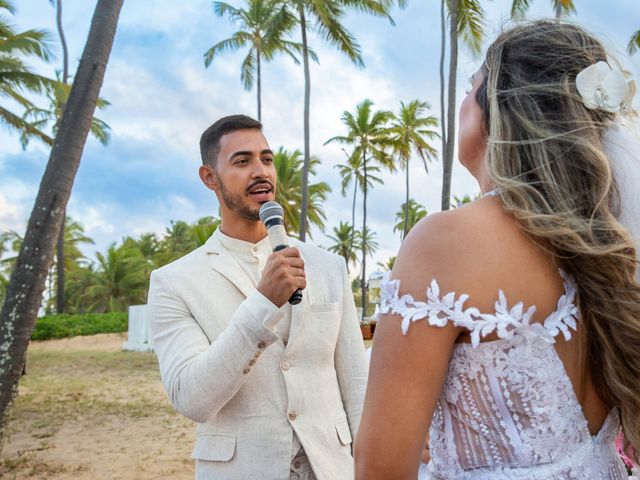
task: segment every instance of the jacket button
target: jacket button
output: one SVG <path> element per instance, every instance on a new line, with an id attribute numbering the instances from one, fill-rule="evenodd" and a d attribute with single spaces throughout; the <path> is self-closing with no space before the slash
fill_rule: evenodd
<path id="1" fill-rule="evenodd" d="M 250 359 L 249 365 L 252 366 L 256 364 L 256 360 L 252 359 L 251 361 Z"/>
<path id="2" fill-rule="evenodd" d="M 288 415 L 289 420 L 293 421 L 297 418 L 297 414 L 294 412 L 289 412 Z"/>
<path id="3" fill-rule="evenodd" d="M 290 365 L 288 361 L 283 361 L 281 364 L 281 368 L 284 372 L 285 371 L 289 370 L 290 366 Z"/>
<path id="4" fill-rule="evenodd" d="M 251 371 L 250 370 L 249 368 L 245 368 L 243 371 L 243 374 L 247 374 Z"/>
<path id="5" fill-rule="evenodd" d="M 266 346 L 265 342 L 261 342 L 257 345 L 259 349 L 264 349 Z"/>

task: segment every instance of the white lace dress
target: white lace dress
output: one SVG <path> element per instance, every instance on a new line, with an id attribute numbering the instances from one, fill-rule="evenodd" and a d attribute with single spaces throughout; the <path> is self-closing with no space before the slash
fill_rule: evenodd
<path id="1" fill-rule="evenodd" d="M 509 309 L 504 293 L 500 291 L 494 314 L 481 314 L 477 308 L 464 308 L 468 295 L 440 294 L 438 283 L 433 280 L 427 291 L 427 302 L 416 301 L 409 295 L 398 296 L 399 281 L 386 278 L 382 281 L 380 313 L 395 313 L 402 317 L 402 329 L 405 335 L 412 322 L 424 319 L 434 326 L 444 326 L 449 322 L 469 330 L 472 342 L 456 344 L 451 357 L 444 387 L 432 420 L 430 431 L 431 460 L 428 466 L 427 479 L 492 479 L 562 480 L 575 479 L 627 480 L 628 476 L 613 443 L 620 429 L 617 411 L 612 409 L 598 435 L 592 436 L 568 376 L 554 346 L 556 335 L 563 334 L 568 341 L 571 337 L 571 329 L 575 330 L 578 310 L 574 302 L 576 290 L 571 280 L 564 275 L 566 293 L 558 300 L 557 308 L 543 323 L 531 322 L 536 307 L 525 310 L 521 302 Z M 496 331 L 499 340 L 480 342 L 481 338 Z"/>

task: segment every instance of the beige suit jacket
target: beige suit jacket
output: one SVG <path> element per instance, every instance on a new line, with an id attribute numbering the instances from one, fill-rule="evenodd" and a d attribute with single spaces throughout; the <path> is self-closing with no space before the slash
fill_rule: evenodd
<path id="1" fill-rule="evenodd" d="M 307 285 L 300 305 L 281 307 L 291 309 L 291 329 L 287 345 L 256 316 L 259 293 L 214 233 L 205 245 L 176 261 L 152 272 L 149 301 L 153 309 L 151 336 L 158 357 L 163 384 L 173 407 L 198 423 L 194 453 L 197 479 L 289 479 L 293 432 L 298 436 L 318 480 L 350 479 L 354 476 L 351 444 L 359 425 L 367 378 L 367 362 L 345 264 L 342 258 L 319 248 L 292 241 L 298 247 L 305 262 Z"/>

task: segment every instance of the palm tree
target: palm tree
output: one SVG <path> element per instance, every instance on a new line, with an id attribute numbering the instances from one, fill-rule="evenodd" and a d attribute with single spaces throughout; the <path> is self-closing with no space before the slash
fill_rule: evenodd
<path id="1" fill-rule="evenodd" d="M 628 44 L 627 49 L 629 53 L 630 54 L 634 54 L 640 47 L 640 30 L 637 30 L 632 36 Z"/>
<path id="2" fill-rule="evenodd" d="M 453 197 L 453 201 L 451 205 L 451 208 L 458 208 L 464 205 L 472 202 L 481 198 L 481 194 L 478 194 L 473 197 L 472 197 L 468 194 L 463 195 L 465 196 L 459 197 L 454 195 Z"/>
<path id="3" fill-rule="evenodd" d="M 356 231 L 355 222 L 355 209 L 358 189 L 364 191 L 364 186 L 365 178 L 363 168 L 362 156 L 358 154 L 355 150 L 349 155 L 343 148 L 343 151 L 347 157 L 347 162 L 344 164 L 340 164 L 333 166 L 338 170 L 341 181 L 341 193 L 344 198 L 349 187 L 353 182 L 353 195 L 351 217 L 351 237 L 349 245 L 350 250 L 354 248 L 355 235 Z M 367 185 L 367 189 L 373 188 L 373 183 L 381 184 L 384 182 L 374 174 L 381 170 L 377 165 L 369 165 L 367 168 L 367 175 L 366 179 Z"/>
<path id="4" fill-rule="evenodd" d="M 299 234 L 300 240 L 305 241 L 305 235 L 308 230 L 307 223 L 307 209 L 309 201 L 309 189 L 308 180 L 311 160 L 310 147 L 310 93 L 311 83 L 309 67 L 309 57 L 311 53 L 307 36 L 309 30 L 315 25 L 315 29 L 326 42 L 336 47 L 350 59 L 356 66 L 365 67 L 361 54 L 360 47 L 354 37 L 341 23 L 344 15 L 344 7 L 352 8 L 360 12 L 388 18 L 392 22 L 389 12 L 394 2 L 390 0 L 290 0 L 280 2 L 284 5 L 288 6 L 297 14 L 301 32 L 303 61 L 305 82 L 304 111 L 304 160 L 302 178 L 302 192 L 301 215 Z M 401 0 L 397 3 L 402 7 L 406 4 L 406 0 Z"/>
<path id="5" fill-rule="evenodd" d="M 333 228 L 334 235 L 328 235 L 328 237 L 336 243 L 332 244 L 328 249 L 344 258 L 348 269 L 350 264 L 357 262 L 357 249 L 353 249 L 354 245 L 353 241 L 355 233 L 353 226 L 346 222 L 340 221 L 339 225 Z"/>
<path id="6" fill-rule="evenodd" d="M 97 312 L 105 312 L 126 311 L 129 305 L 144 303 L 147 295 L 147 282 L 150 269 L 148 264 L 139 249 L 126 245 L 118 247 L 113 243 L 104 254 L 100 252 L 96 254 L 98 262 L 98 269 L 94 271 L 93 282 L 81 297 L 81 303 L 90 305 L 87 310 Z"/>
<path id="7" fill-rule="evenodd" d="M 423 218 L 428 214 L 424 207 L 413 199 L 410 199 L 402 205 L 396 214 L 396 223 L 393 230 L 395 234 L 398 230 L 401 234 L 401 238 L 404 239 L 409 230 L 410 230 Z"/>
<path id="8" fill-rule="evenodd" d="M 391 256 L 385 263 L 381 262 L 377 262 L 377 265 L 381 267 L 381 268 L 385 270 L 390 271 L 393 269 L 397 256 Z"/>
<path id="9" fill-rule="evenodd" d="M 555 14 L 556 21 L 560 20 L 563 14 L 568 15 L 576 13 L 576 9 L 573 0 L 551 0 L 551 1 Z M 511 17 L 523 17 L 529 9 L 531 0 L 513 0 L 512 4 L 511 13 Z"/>
<path id="10" fill-rule="evenodd" d="M 282 205 L 285 213 L 285 223 L 291 235 L 299 231 L 301 216 L 301 183 L 303 162 L 302 153 L 298 150 L 290 152 L 281 147 L 275 153 L 273 158 L 277 176 L 276 200 Z M 305 232 L 310 237 L 310 223 L 323 231 L 326 217 L 323 211 L 323 204 L 332 188 L 325 182 L 320 182 L 309 185 L 309 195 L 308 212 L 309 223 Z M 311 175 L 315 175 L 315 168 L 321 163 L 317 157 L 311 157 L 310 170 Z"/>
<path id="11" fill-rule="evenodd" d="M 41 93 L 56 82 L 37 74 L 25 63 L 25 59 L 33 58 L 48 62 L 51 57 L 49 45 L 49 36 L 45 31 L 32 29 L 21 32 L 17 32 L 13 26 L 9 24 L 4 16 L 0 16 L 0 97 L 8 98 L 25 109 L 32 108 L 34 104 L 24 94 Z M 0 122 L 4 123 L 6 127 L 27 137 L 38 138 L 50 146 L 53 142 L 52 138 L 25 120 L 19 115 L 0 105 Z M 10 0 L 0 0 L 0 13 L 14 14 L 15 10 Z"/>
<path id="12" fill-rule="evenodd" d="M 355 114 L 345 111 L 341 118 L 347 129 L 347 135 L 333 137 L 324 144 L 335 142 L 352 146 L 354 150 L 353 155 L 360 157 L 362 161 L 363 183 L 363 226 L 361 231 L 364 235 L 361 245 L 362 255 L 361 265 L 362 275 L 361 281 L 363 316 L 366 309 L 366 258 L 368 254 L 367 241 L 367 224 L 368 162 L 373 162 L 394 172 L 395 168 L 392 157 L 388 152 L 393 145 L 390 136 L 389 122 L 393 119 L 393 113 L 388 111 L 373 111 L 373 102 L 367 99 L 357 105 Z"/>
<path id="13" fill-rule="evenodd" d="M 426 173 L 428 173 L 427 160 L 432 160 L 437 150 L 426 141 L 439 137 L 438 133 L 432 129 L 438 126 L 438 119 L 433 116 L 425 116 L 426 111 L 430 109 L 430 104 L 418 100 L 414 100 L 408 104 L 401 102 L 401 110 L 394 120 L 391 129 L 392 140 L 394 144 L 394 153 L 399 159 L 401 164 L 405 171 L 405 207 L 409 208 L 410 163 L 411 155 L 415 151 L 422 160 Z M 403 229 L 402 238 L 406 236 L 410 228 L 409 223 L 409 214 L 407 211 L 404 216 L 406 223 Z"/>
<path id="14" fill-rule="evenodd" d="M 441 109 L 442 152 L 443 164 L 443 184 L 441 200 L 441 207 L 443 211 L 449 209 L 451 181 L 455 140 L 456 98 L 456 87 L 459 37 L 474 54 L 479 54 L 484 36 L 484 12 L 479 0 L 442 0 L 441 11 L 442 40 L 440 64 Z M 449 16 L 449 59 L 448 92 L 445 95 L 444 62 L 446 49 L 445 44 L 446 37 L 445 4 L 448 8 Z M 447 96 L 446 109 L 444 99 Z"/>
<path id="15" fill-rule="evenodd" d="M 226 16 L 240 27 L 231 37 L 217 43 L 205 52 L 204 57 L 205 68 L 208 68 L 216 56 L 226 51 L 234 51 L 249 46 L 249 50 L 242 64 L 241 71 L 241 80 L 246 90 L 251 90 L 257 80 L 257 110 L 258 120 L 261 121 L 262 110 L 261 105 L 261 84 L 262 80 L 261 71 L 262 62 L 272 60 L 278 52 L 287 54 L 296 64 L 300 63 L 295 54 L 301 52 L 302 46 L 298 43 L 288 41 L 284 37 L 292 31 L 295 26 L 296 19 L 285 7 L 274 0 L 247 0 L 247 8 L 236 8 L 224 2 L 217 1 L 213 3 L 215 14 L 220 17 Z M 316 58 L 315 52 L 310 52 L 311 58 Z"/>
<path id="16" fill-rule="evenodd" d="M 71 90 L 71 85 L 62 82 L 58 82 L 51 85 L 48 89 L 47 97 L 49 101 L 49 108 L 40 108 L 34 105 L 26 109 L 22 118 L 40 130 L 51 129 L 53 136 L 57 134 L 60 120 Z M 103 145 L 107 145 L 110 140 L 110 126 L 102 120 L 94 116 L 91 120 L 90 129 L 90 134 Z M 106 99 L 99 98 L 95 105 L 98 110 L 103 110 L 111 104 Z M 21 136 L 21 142 L 24 148 L 29 143 L 30 137 L 23 132 Z"/>
<path id="17" fill-rule="evenodd" d="M 210 216 L 206 216 L 198 219 L 191 227 L 191 232 L 197 246 L 203 246 L 209 238 L 219 226 L 221 222 L 220 219 Z"/>
<path id="18" fill-rule="evenodd" d="M 58 130 L 27 227 L 24 241 L 8 284 L 6 296 L 0 315 L 0 343 L 5 351 L 0 367 L 0 452 L 4 443 L 8 413 L 17 391 L 18 382 L 23 370 L 28 343 L 32 333 L 44 289 L 47 272 L 54 255 L 55 246 L 62 223 L 62 217 L 70 195 L 102 84 L 116 31 L 117 23 L 123 0 L 98 0 L 86 43 L 70 95 L 62 116 Z"/>

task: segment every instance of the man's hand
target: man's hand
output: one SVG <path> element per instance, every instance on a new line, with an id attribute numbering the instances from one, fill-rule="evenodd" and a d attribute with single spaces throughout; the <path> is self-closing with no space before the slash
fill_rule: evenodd
<path id="1" fill-rule="evenodd" d="M 286 303 L 294 292 L 298 289 L 304 289 L 306 286 L 306 278 L 304 268 L 304 263 L 297 248 L 289 247 L 273 253 L 269 258 L 263 270 L 261 278 L 257 287 L 258 291 L 279 308 Z"/>

